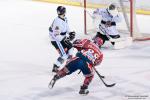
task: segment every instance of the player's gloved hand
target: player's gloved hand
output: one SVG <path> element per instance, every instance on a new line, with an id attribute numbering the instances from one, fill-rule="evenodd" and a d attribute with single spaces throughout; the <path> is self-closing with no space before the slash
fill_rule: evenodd
<path id="1" fill-rule="evenodd" d="M 99 17 L 99 10 L 98 7 L 95 11 L 94 10 L 92 15 L 90 15 L 93 20 L 94 20 Z"/>
<path id="2" fill-rule="evenodd" d="M 72 46 L 72 42 L 71 44 L 70 39 L 69 37 L 65 37 L 63 40 L 67 46 L 68 45 L 71 49 Z"/>
<path id="3" fill-rule="evenodd" d="M 79 94 L 83 95 L 87 95 L 89 93 L 88 88 L 88 86 L 84 85 L 82 86 L 81 87 L 79 93 Z"/>
<path id="4" fill-rule="evenodd" d="M 69 33 L 69 38 L 71 42 L 75 37 L 75 33 L 76 34 L 74 31 Z"/>

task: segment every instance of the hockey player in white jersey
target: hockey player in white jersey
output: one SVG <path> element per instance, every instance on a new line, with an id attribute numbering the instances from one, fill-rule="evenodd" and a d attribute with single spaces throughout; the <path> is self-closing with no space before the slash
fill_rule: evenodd
<path id="1" fill-rule="evenodd" d="M 49 34 L 51 39 L 51 43 L 59 53 L 60 55 L 57 60 L 56 63 L 54 63 L 53 67 L 52 72 L 57 72 L 59 67 L 61 66 L 62 63 L 63 65 L 64 60 L 69 59 L 67 58 L 71 57 L 73 51 L 72 44 L 70 41 L 72 41 L 75 37 L 75 32 L 70 32 L 69 26 L 67 20 L 67 18 L 65 16 L 66 12 L 66 8 L 62 6 L 58 6 L 57 8 L 57 12 L 58 16 L 55 18 L 53 22 L 49 28 Z"/>
<path id="2" fill-rule="evenodd" d="M 120 36 L 118 30 L 116 28 L 116 23 L 121 22 L 121 17 L 118 12 L 118 10 L 116 4 L 110 4 L 109 7 L 101 9 L 99 9 L 99 8 L 94 11 L 93 13 L 93 17 L 97 16 L 95 15 L 100 15 L 101 19 L 101 23 L 99 25 L 99 33 L 98 31 L 95 37 L 99 37 L 103 40 L 103 44 L 111 38 L 115 39 L 120 38 Z M 114 42 L 110 42 L 113 44 L 114 46 Z"/>

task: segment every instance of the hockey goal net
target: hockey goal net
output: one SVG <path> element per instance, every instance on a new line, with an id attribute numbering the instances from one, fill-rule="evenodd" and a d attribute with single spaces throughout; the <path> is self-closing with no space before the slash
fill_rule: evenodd
<path id="1" fill-rule="evenodd" d="M 119 12 L 122 17 L 122 21 L 121 22 L 117 24 L 117 28 L 120 33 L 120 35 L 125 35 L 130 36 L 134 39 L 133 40 L 143 41 L 146 40 L 150 40 L 150 33 L 144 33 L 140 31 L 139 26 L 141 26 L 142 25 L 138 25 L 138 23 L 136 11 L 136 0 L 82 0 L 82 1 L 84 8 L 84 30 L 85 34 L 92 34 L 99 30 L 98 29 L 98 27 L 101 19 L 98 15 L 94 20 L 91 16 L 93 12 L 96 8 L 104 8 L 108 7 L 111 3 L 115 3 L 117 5 L 118 9 Z"/>

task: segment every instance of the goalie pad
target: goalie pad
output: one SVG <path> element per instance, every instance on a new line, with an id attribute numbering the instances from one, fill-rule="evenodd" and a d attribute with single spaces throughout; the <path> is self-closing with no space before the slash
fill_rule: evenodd
<path id="1" fill-rule="evenodd" d="M 105 28 L 103 28 L 100 24 L 99 28 L 102 34 L 103 32 L 111 43 L 114 42 L 113 45 L 114 47 L 112 48 L 116 49 L 120 49 L 125 48 L 132 45 L 132 38 L 130 37 L 123 37 L 117 38 L 115 39 L 110 36 L 106 31 Z"/>
<path id="2" fill-rule="evenodd" d="M 122 49 L 128 47 L 132 45 L 132 41 L 133 42 L 131 37 L 125 37 L 125 38 L 111 39 L 110 40 L 111 42 L 115 42 L 114 47 L 112 48 L 117 49 Z"/>

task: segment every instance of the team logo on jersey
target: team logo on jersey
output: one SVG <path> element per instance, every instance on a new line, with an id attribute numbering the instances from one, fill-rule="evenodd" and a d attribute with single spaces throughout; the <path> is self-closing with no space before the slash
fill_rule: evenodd
<path id="1" fill-rule="evenodd" d="M 59 30 L 59 27 L 57 26 L 56 25 L 55 30 Z"/>

